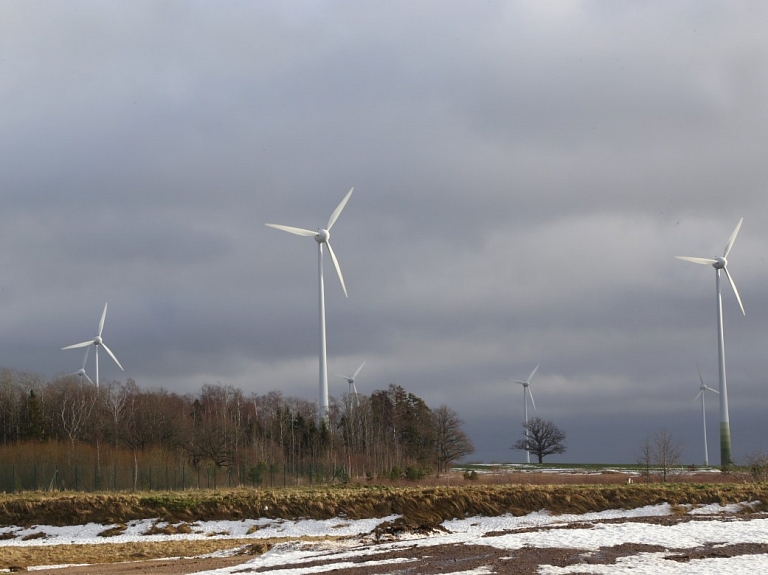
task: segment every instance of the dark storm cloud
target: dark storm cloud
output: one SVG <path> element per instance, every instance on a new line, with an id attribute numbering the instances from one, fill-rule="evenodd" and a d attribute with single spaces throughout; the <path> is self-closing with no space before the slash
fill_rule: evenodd
<path id="1" fill-rule="evenodd" d="M 717 383 L 713 270 L 672 259 L 675 255 L 718 256 L 739 217 L 746 220 L 728 262 L 749 314 L 742 318 L 729 287 L 723 289 L 734 449 L 739 457 L 760 446 L 766 301 L 766 141 L 768 53 L 764 32 L 767 13 L 760 6 L 689 3 L 628 5 L 562 1 L 466 3 L 197 3 L 7 2 L 0 6 L 0 307 L 0 364 L 49 375 L 74 371 L 82 359 L 59 348 L 93 336 L 104 301 L 110 302 L 105 335 L 127 371 L 105 366 L 102 377 L 133 377 L 139 384 L 195 393 L 203 383 L 222 381 L 259 394 L 275 389 L 313 399 L 317 388 L 317 259 L 315 242 L 263 227 L 266 221 L 314 229 L 324 224 L 349 187 L 357 189 L 333 230 L 333 242 L 350 294 L 346 300 L 329 265 L 326 269 L 330 372 L 347 373 L 368 359 L 358 384 L 362 393 L 401 384 L 435 406 L 446 402 L 464 417 L 481 459 L 508 459 L 523 414 L 518 380 L 541 362 L 533 387 L 540 413 L 570 432 L 567 459 L 628 461 L 645 434 L 662 427 L 684 438 L 689 459 L 699 460 L 696 362 L 710 385 Z M 346 391 L 342 380 L 332 383 L 332 396 Z M 717 426 L 714 399 L 709 420 Z"/>

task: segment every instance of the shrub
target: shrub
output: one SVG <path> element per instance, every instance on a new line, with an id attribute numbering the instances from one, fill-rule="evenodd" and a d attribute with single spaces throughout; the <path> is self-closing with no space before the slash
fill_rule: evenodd
<path id="1" fill-rule="evenodd" d="M 264 480 L 264 475 L 267 470 L 267 465 L 263 462 L 259 462 L 256 466 L 252 466 L 249 470 L 247 475 L 252 484 L 257 485 L 262 485 Z"/>
<path id="2" fill-rule="evenodd" d="M 755 482 L 763 482 L 768 480 L 768 453 L 762 450 L 758 450 L 747 457 L 747 465 L 749 469 L 750 475 Z"/>
<path id="3" fill-rule="evenodd" d="M 408 466 L 405 471 L 405 475 L 406 479 L 414 481 L 422 479 L 429 473 L 429 470 L 421 467 L 413 466 Z"/>

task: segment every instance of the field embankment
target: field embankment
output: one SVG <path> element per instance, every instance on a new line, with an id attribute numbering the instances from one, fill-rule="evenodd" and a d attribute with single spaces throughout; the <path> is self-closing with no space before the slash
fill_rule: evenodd
<path id="1" fill-rule="evenodd" d="M 553 513 L 581 513 L 611 509 L 629 509 L 666 502 L 673 505 L 718 503 L 725 504 L 759 500 L 768 506 L 768 484 L 680 484 L 582 485 L 480 485 L 410 487 L 371 486 L 333 487 L 302 489 L 242 489 L 227 491 L 205 491 L 101 494 L 28 492 L 19 494 L 0 495 L 0 525 L 75 525 L 88 523 L 119 524 L 138 519 L 156 519 L 169 522 L 227 519 L 238 520 L 247 518 L 326 519 L 339 516 L 358 519 L 401 514 L 409 523 L 432 524 L 448 519 L 479 515 L 492 516 L 507 514 L 521 515 L 534 511 L 547 510 Z"/>

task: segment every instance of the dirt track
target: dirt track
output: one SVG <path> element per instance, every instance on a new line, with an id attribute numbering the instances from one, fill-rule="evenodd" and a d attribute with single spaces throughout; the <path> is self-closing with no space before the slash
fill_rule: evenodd
<path id="1" fill-rule="evenodd" d="M 143 574 L 166 575 L 182 575 L 234 566 L 248 561 L 250 557 L 241 556 L 230 558 L 186 559 L 143 561 L 127 563 L 104 564 L 53 569 L 35 570 L 34 573 L 44 575 L 136 575 Z"/>
<path id="2" fill-rule="evenodd" d="M 366 563 L 388 559 L 401 559 L 404 570 L 425 575 L 431 575 L 471 570 L 483 567 L 501 575 L 535 575 L 541 565 L 567 566 L 577 564 L 613 564 L 617 558 L 644 552 L 667 551 L 667 560 L 682 562 L 709 557 L 730 557 L 746 554 L 768 553 L 768 545 L 737 545 L 715 549 L 702 548 L 669 550 L 647 545 L 628 544 L 609 548 L 602 548 L 597 554 L 576 549 L 528 548 L 511 551 L 500 550 L 491 546 L 471 545 L 451 545 L 406 549 L 378 554 L 358 559 L 359 565 L 343 569 L 338 569 L 338 563 L 329 560 L 329 571 L 312 571 L 316 573 L 341 573 L 345 575 L 388 575 L 402 571 L 392 564 L 370 565 Z M 75 567 L 34 571 L 43 575 L 130 575 L 145 574 L 168 575 L 185 575 L 244 564 L 250 558 L 238 557 L 232 558 L 169 560 Z M 281 569 L 319 567 L 323 562 L 295 564 L 286 563 Z M 266 573 L 271 569 L 260 569 L 244 565 L 236 573 Z M 418 565 L 417 570 L 413 571 L 414 563 Z"/>

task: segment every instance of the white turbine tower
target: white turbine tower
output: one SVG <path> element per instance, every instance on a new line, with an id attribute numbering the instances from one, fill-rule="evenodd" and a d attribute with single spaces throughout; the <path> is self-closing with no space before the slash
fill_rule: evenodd
<path id="1" fill-rule="evenodd" d="M 534 400 L 529 386 L 531 381 L 539 367 L 539 363 L 533 370 L 526 380 L 516 380 L 515 382 L 520 384 L 523 386 L 524 404 L 524 414 L 526 427 L 525 431 L 526 441 L 526 446 L 528 446 L 528 431 L 527 427 L 528 421 L 528 396 L 535 411 L 536 408 Z M 530 451 L 526 450 L 527 463 L 530 463 Z"/>
<path id="2" fill-rule="evenodd" d="M 294 234 L 314 238 L 318 245 L 319 306 L 320 324 L 319 382 L 320 392 L 319 418 L 323 421 L 327 420 L 329 410 L 327 364 L 325 307 L 323 271 L 323 246 L 326 245 L 339 278 L 343 290 L 346 298 L 347 292 L 338 261 L 329 241 L 330 237 L 330 231 L 350 197 L 354 189 L 352 187 L 330 216 L 327 226 L 316 231 L 276 224 L 265 224 L 268 226 Z"/>
<path id="3" fill-rule="evenodd" d="M 697 368 L 701 384 L 699 394 L 694 398 L 693 402 L 700 398 L 701 398 L 701 405 L 703 428 L 704 454 L 704 465 L 709 466 L 708 452 L 706 428 L 706 419 L 705 402 L 704 391 L 711 391 L 718 394 L 719 392 L 705 385 L 703 379 L 701 372 L 697 364 Z"/>
<path id="4" fill-rule="evenodd" d="M 727 258 L 742 224 L 744 218 L 741 218 L 728 240 L 722 257 L 708 258 L 675 256 L 679 259 L 703 265 L 711 265 L 715 268 L 716 278 L 717 326 L 720 408 L 720 438 L 721 466 L 732 465 L 730 428 L 727 391 L 724 338 L 722 300 L 720 283 L 721 271 L 724 271 L 731 285 L 742 312 L 745 316 L 744 307 L 732 277 L 727 268 Z"/>
<path id="5" fill-rule="evenodd" d="M 358 368 L 353 375 L 349 376 L 344 375 L 340 374 L 335 374 L 344 379 L 348 382 L 349 386 L 349 395 L 351 396 L 354 390 L 354 394 L 356 401 L 358 397 L 358 392 L 356 388 L 355 383 L 356 379 L 366 362 L 365 360 Z"/>
<path id="6" fill-rule="evenodd" d="M 105 321 L 107 310 L 107 304 L 105 303 L 104 309 L 99 323 L 97 336 L 91 340 L 72 345 L 62 348 L 62 350 L 74 349 L 78 348 L 87 347 L 91 345 L 95 346 L 95 385 L 99 387 L 99 360 L 98 351 L 99 347 L 103 347 L 104 349 L 122 371 L 124 369 L 113 353 L 105 343 L 102 338 L 102 333 Z M 84 368 L 85 362 L 87 358 L 87 351 L 86 354 L 82 371 L 85 376 Z"/>

